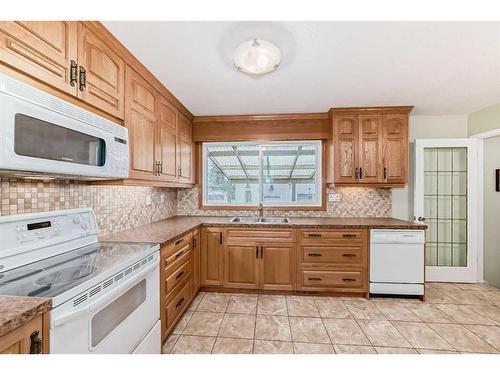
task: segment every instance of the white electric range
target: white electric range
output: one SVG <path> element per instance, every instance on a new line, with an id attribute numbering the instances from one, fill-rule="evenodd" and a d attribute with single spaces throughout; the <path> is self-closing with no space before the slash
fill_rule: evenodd
<path id="1" fill-rule="evenodd" d="M 159 244 L 98 241 L 98 229 L 93 211 L 89 208 L 78 209 L 0 217 L 0 295 L 32 296 L 52 298 L 52 308 L 50 315 L 50 353 L 95 353 L 161 353 L 159 286 Z"/>

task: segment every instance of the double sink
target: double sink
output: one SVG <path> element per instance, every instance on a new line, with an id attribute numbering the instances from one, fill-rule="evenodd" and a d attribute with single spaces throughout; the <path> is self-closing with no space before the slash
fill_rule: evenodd
<path id="1" fill-rule="evenodd" d="M 250 216 L 246 217 L 244 216 L 242 217 L 233 217 L 230 221 L 230 222 L 235 223 L 286 223 L 284 224 L 292 222 L 288 219 L 290 218 L 282 217 L 264 217 Z"/>

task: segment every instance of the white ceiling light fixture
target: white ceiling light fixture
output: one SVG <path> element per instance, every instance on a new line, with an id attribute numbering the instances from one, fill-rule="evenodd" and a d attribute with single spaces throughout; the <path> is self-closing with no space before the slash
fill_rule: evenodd
<path id="1" fill-rule="evenodd" d="M 243 43 L 238 46 L 233 56 L 234 65 L 241 72 L 252 75 L 262 75 L 273 71 L 277 69 L 281 61 L 281 53 L 279 48 L 271 42 L 263 40 L 254 39 Z"/>

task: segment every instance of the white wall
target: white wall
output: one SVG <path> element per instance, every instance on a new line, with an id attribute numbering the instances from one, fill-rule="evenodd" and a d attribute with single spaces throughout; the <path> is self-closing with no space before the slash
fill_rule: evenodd
<path id="1" fill-rule="evenodd" d="M 409 140 L 410 144 L 409 163 L 409 174 L 408 185 L 403 188 L 392 188 L 392 216 L 404 220 L 413 220 L 413 208 L 414 164 L 414 143 L 415 139 L 450 138 L 467 138 L 467 116 L 410 116 L 409 121 Z"/>

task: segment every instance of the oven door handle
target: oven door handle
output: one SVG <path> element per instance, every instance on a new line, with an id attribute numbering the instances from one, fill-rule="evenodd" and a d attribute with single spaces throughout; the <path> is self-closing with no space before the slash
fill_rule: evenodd
<path id="1" fill-rule="evenodd" d="M 155 262 L 137 274 L 132 278 L 125 283 L 110 292 L 105 294 L 101 298 L 90 304 L 80 309 L 72 311 L 59 317 L 54 319 L 51 325 L 52 329 L 53 328 L 63 325 L 81 315 L 90 314 L 95 311 L 100 310 L 103 306 L 108 304 L 114 300 L 122 294 L 134 284 L 141 279 L 152 270 L 159 267 L 159 263 Z"/>

